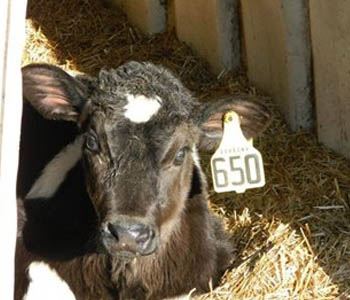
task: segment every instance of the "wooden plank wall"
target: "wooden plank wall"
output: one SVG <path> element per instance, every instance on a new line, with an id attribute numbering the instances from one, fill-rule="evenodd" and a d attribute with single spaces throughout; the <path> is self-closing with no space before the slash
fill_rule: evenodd
<path id="1" fill-rule="evenodd" d="M 244 0 L 241 4 L 242 32 L 243 37 L 248 78 L 258 87 L 272 96 L 284 115 L 292 130 L 297 130 L 301 128 L 311 128 L 313 124 L 313 115 L 311 97 L 311 50 L 310 46 L 307 1 L 303 0 L 284 1 L 278 0 L 266 0 L 262 1 Z"/>
<path id="2" fill-rule="evenodd" d="M 316 104 L 317 125 L 317 129 L 319 140 L 332 149 L 350 158 L 350 1 L 346 1 L 310 0 L 310 17 L 314 72 L 314 84 Z"/>
<path id="3" fill-rule="evenodd" d="M 249 79 L 273 98 L 278 105 L 291 129 L 295 131 L 301 129 L 316 129 L 319 141 L 337 152 L 350 158 L 350 103 L 347 99 L 350 92 L 349 76 L 350 56 L 350 18 L 348 13 L 350 9 L 349 1 L 337 0 L 207 0 L 203 6 L 203 0 L 170 0 L 166 1 L 154 0 L 169 5 L 168 19 L 180 38 L 190 45 L 197 53 L 209 62 L 214 72 L 218 74 L 224 70 L 246 69 Z M 226 6 L 226 13 L 221 14 L 219 8 Z M 239 1 L 240 11 L 236 10 Z M 225 24 L 222 28 L 217 24 Z"/>

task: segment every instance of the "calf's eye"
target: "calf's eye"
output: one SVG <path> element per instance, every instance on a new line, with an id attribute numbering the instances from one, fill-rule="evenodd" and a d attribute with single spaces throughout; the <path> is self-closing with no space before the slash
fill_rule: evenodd
<path id="1" fill-rule="evenodd" d="M 177 152 L 175 157 L 174 160 L 174 165 L 177 165 L 178 166 L 182 164 L 185 158 L 186 154 L 187 150 L 188 152 L 188 147 L 184 147 L 182 148 Z"/>
<path id="2" fill-rule="evenodd" d="M 98 143 L 95 137 L 91 135 L 89 135 L 86 137 L 85 144 L 86 148 L 90 150 L 91 151 L 95 152 L 98 151 L 99 148 Z"/>

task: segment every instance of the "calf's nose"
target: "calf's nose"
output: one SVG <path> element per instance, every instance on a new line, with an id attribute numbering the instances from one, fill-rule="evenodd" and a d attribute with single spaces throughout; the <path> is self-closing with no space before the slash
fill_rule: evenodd
<path id="1" fill-rule="evenodd" d="M 154 246 L 155 232 L 151 226 L 139 223 L 132 224 L 108 223 L 107 227 L 110 234 L 114 237 L 119 249 L 122 251 L 127 251 L 144 255 L 150 254 L 154 250 Z"/>

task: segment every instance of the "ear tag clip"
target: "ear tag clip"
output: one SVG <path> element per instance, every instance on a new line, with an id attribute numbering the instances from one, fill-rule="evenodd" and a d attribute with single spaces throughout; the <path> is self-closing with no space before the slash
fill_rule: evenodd
<path id="1" fill-rule="evenodd" d="M 234 191 L 238 193 L 243 193 L 248 189 L 261 187 L 265 185 L 265 177 L 262 157 L 259 151 L 253 147 L 253 141 L 245 139 L 240 126 L 240 116 L 233 111 L 230 111 L 224 115 L 223 136 L 219 147 L 211 158 L 211 166 L 214 190 L 218 193 Z"/>

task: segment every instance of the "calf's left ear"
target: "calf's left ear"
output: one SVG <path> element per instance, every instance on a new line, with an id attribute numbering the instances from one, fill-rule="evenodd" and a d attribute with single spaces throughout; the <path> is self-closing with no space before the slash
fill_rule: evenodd
<path id="1" fill-rule="evenodd" d="M 49 64 L 31 64 L 22 68 L 23 88 L 23 95 L 25 100 L 29 101 L 34 108 L 42 115 L 46 118 L 71 121 L 77 121 L 80 113 L 85 105 L 88 94 L 88 87 L 84 83 L 73 77 L 60 68 Z"/>
<path id="2" fill-rule="evenodd" d="M 221 140 L 223 132 L 223 117 L 226 112 L 233 110 L 240 116 L 242 132 L 247 139 L 254 138 L 263 132 L 268 126 L 271 120 L 271 115 L 266 106 L 259 102 L 253 101 L 250 100 L 251 96 L 244 96 L 240 97 L 230 97 L 219 99 L 219 100 L 202 105 L 197 116 L 197 121 L 201 130 L 201 135 L 199 145 L 199 149 L 207 151 L 212 151 L 217 148 Z"/>

